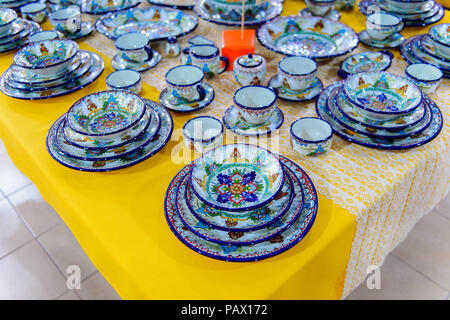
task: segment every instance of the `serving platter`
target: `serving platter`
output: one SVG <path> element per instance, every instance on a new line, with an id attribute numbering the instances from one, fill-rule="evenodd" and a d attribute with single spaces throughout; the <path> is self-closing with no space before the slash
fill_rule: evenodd
<path id="1" fill-rule="evenodd" d="M 81 12 L 88 14 L 95 15 L 102 15 L 108 13 L 112 13 L 117 12 L 136 7 L 141 3 L 141 0 L 85 0 L 81 2 Z"/>

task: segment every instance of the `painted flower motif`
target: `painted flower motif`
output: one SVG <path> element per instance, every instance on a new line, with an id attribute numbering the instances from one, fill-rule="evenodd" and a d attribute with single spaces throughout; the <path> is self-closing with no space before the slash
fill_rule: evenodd
<path id="1" fill-rule="evenodd" d="M 235 252 L 238 248 L 238 246 L 232 245 L 221 245 L 221 247 L 224 252 L 224 253 L 228 254 L 229 253 Z"/>
<path id="2" fill-rule="evenodd" d="M 256 174 L 253 170 L 248 173 L 242 174 L 237 170 L 234 174 L 228 175 L 221 173 L 217 177 L 219 185 L 214 188 L 218 194 L 217 201 L 221 203 L 225 203 L 232 202 L 237 205 L 239 205 L 243 202 L 255 202 L 259 199 L 256 193 L 260 188 L 254 182 Z"/>

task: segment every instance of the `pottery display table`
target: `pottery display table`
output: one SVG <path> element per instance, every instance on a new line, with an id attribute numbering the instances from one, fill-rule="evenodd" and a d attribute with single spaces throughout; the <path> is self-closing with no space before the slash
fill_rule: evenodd
<path id="1" fill-rule="evenodd" d="M 349 294 L 365 277 L 368 265 L 380 265 L 388 253 L 403 240 L 416 222 L 444 197 L 449 188 L 450 174 L 449 151 L 450 125 L 450 80 L 444 78 L 438 91 L 430 96 L 442 110 L 445 125 L 437 138 L 424 146 L 404 151 L 386 151 L 371 149 L 347 142 L 335 135 L 331 151 L 316 157 L 302 157 L 293 152 L 290 142 L 289 127 L 298 117 L 315 116 L 314 102 L 278 102 L 286 118 L 281 128 L 267 137 L 242 137 L 226 129 L 226 143 L 237 141 L 269 146 L 300 165 L 311 178 L 318 192 L 318 210 L 316 220 L 306 237 L 291 249 L 277 256 L 259 262 L 239 263 L 218 261 L 201 255 L 184 246 L 172 233 L 165 220 L 163 203 L 167 187 L 176 173 L 192 160 L 182 141 L 182 126 L 188 120 L 197 115 L 211 115 L 221 119 L 225 111 L 233 102 L 233 94 L 239 87 L 232 72 L 226 72 L 206 81 L 215 89 L 216 97 L 207 108 L 191 114 L 173 113 L 174 129 L 171 140 L 158 154 L 134 166 L 113 172 L 92 173 L 72 170 L 59 164 L 51 158 L 46 149 L 45 140 L 49 128 L 76 100 L 90 93 L 106 89 L 105 79 L 113 70 L 110 60 L 116 52 L 113 41 L 96 32 L 89 37 L 77 41 L 82 49 L 88 49 L 101 55 L 105 61 L 105 71 L 95 82 L 76 92 L 56 98 L 36 101 L 23 101 L 0 94 L 0 136 L 16 166 L 33 181 L 44 197 L 55 209 L 72 231 L 87 255 L 123 299 L 339 299 Z M 144 84 L 141 96 L 157 101 L 161 90 L 165 88 L 164 74 L 172 67 L 179 64 L 179 58 L 164 57 L 155 68 L 142 73 Z M 346 55 L 318 64 L 318 76 L 326 87 L 339 79 L 336 72 Z M 183 47 L 190 36 L 201 35 L 220 45 L 222 27 L 201 20 L 198 29 L 180 41 Z M 267 82 L 276 72 L 276 65 L 283 56 L 266 49 L 256 42 L 255 53 L 265 57 L 268 65 Z M 365 28 L 365 17 L 356 7 L 350 12 L 342 12 L 341 21 L 359 32 Z M 395 50 L 393 63 L 387 71 L 402 75 L 407 64 Z M 283 15 L 296 14 L 305 4 L 301 1 L 286 0 Z M 427 31 L 431 26 L 407 28 L 401 32 L 407 38 Z M 0 56 L 0 71 L 4 72 L 12 61 L 13 53 Z M 360 44 L 354 52 L 373 50 Z M 450 22 L 448 13 L 440 23 Z M 163 46 L 153 48 L 163 54 Z M 47 21 L 42 28 L 51 29 Z"/>

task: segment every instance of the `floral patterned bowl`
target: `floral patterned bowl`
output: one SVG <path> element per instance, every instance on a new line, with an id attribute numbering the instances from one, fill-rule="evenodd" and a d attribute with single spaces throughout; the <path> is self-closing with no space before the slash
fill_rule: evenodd
<path id="1" fill-rule="evenodd" d="M 353 75 L 345 81 L 343 93 L 354 106 L 364 115 L 375 120 L 387 120 L 395 118 L 408 113 L 420 106 L 423 98 L 420 89 L 411 81 L 406 78 L 386 72 L 369 72 L 367 73 L 361 73 Z"/>
<path id="2" fill-rule="evenodd" d="M 331 125 L 327 122 L 319 118 L 311 117 L 304 117 L 293 122 L 290 129 L 292 146 L 295 151 L 302 155 L 310 156 L 324 153 L 330 149 L 332 142 L 333 131 Z"/>
<path id="3" fill-rule="evenodd" d="M 284 182 L 284 172 L 277 156 L 265 149 L 254 145 L 242 144 L 230 144 L 215 148 L 196 160 L 191 173 L 190 180 L 193 191 L 201 201 L 215 208 L 235 212 L 252 210 L 260 207 L 268 203 L 275 197 L 282 187 Z"/>
<path id="4" fill-rule="evenodd" d="M 119 138 L 127 134 L 139 121 L 143 116 L 145 112 L 145 103 L 139 96 L 129 91 L 121 90 L 107 90 L 94 93 L 86 96 L 75 102 L 66 114 L 66 123 L 73 131 L 91 138 L 102 140 Z"/>
<path id="5" fill-rule="evenodd" d="M 70 65 L 74 57 L 78 54 L 79 50 L 78 44 L 76 42 L 69 40 L 48 40 L 29 44 L 18 51 L 14 56 L 13 60 L 15 64 L 23 68 L 32 70 L 34 72 L 43 75 L 56 75 L 65 71 Z"/>
<path id="6" fill-rule="evenodd" d="M 13 21 L 17 19 L 17 14 L 14 10 L 6 8 L 0 8 L 0 34 L 2 34 L 2 35 L 6 33 L 10 30 Z"/>

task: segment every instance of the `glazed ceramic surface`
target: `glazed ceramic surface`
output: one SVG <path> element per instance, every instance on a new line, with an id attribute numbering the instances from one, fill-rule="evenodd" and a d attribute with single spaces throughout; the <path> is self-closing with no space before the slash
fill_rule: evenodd
<path id="1" fill-rule="evenodd" d="M 142 88 L 142 82 L 140 74 L 138 72 L 131 70 L 119 70 L 110 74 L 106 79 L 108 89 L 113 89 L 128 90 L 134 93 L 139 94 Z"/>
<path id="2" fill-rule="evenodd" d="M 233 100 L 241 115 L 248 124 L 259 125 L 265 123 L 271 116 L 276 107 L 277 94 L 273 88 L 256 85 L 248 85 L 250 86 L 245 86 L 239 89 L 234 93 Z"/>
<path id="3" fill-rule="evenodd" d="M 165 55 L 169 57 L 176 57 L 180 55 L 181 51 L 181 47 L 176 38 L 174 37 L 170 37 L 167 41 L 164 49 Z"/>
<path id="4" fill-rule="evenodd" d="M 196 2 L 196 0 L 146 0 L 151 4 L 163 6 L 166 6 L 174 8 L 185 9 L 192 9 Z"/>
<path id="5" fill-rule="evenodd" d="M 425 96 L 424 101 L 431 109 L 432 117 L 432 121 L 428 128 L 416 135 L 400 139 L 387 139 L 373 138 L 348 129 L 340 125 L 330 114 L 327 108 L 327 101 L 330 93 L 337 87 L 341 86 L 344 82 L 340 81 L 332 84 L 323 91 L 316 102 L 316 111 L 319 116 L 331 124 L 335 133 L 342 138 L 351 142 L 372 148 L 380 149 L 395 150 L 406 149 L 416 147 L 427 143 L 433 140 L 440 132 L 442 128 L 443 122 L 442 114 L 436 104 L 427 96 Z"/>
<path id="6" fill-rule="evenodd" d="M 220 56 L 220 51 L 217 47 L 209 45 L 195 45 L 190 47 L 189 51 L 191 64 L 199 67 L 204 71 L 205 75 L 211 78 L 215 75 L 220 74 L 227 70 L 229 63 L 228 57 Z"/>
<path id="7" fill-rule="evenodd" d="M 22 20 L 24 24 L 23 30 L 18 33 L 10 38 L 3 38 L 0 42 L 0 53 L 9 52 L 15 50 L 24 46 L 29 43 L 28 36 L 31 34 L 43 30 L 38 23 L 32 21 Z"/>
<path id="8" fill-rule="evenodd" d="M 417 44 L 422 50 L 424 52 L 437 59 L 450 62 L 450 58 L 447 58 L 443 53 L 438 50 L 431 38 L 428 34 L 426 34 L 422 36 L 421 35 L 420 39 Z"/>
<path id="9" fill-rule="evenodd" d="M 85 37 L 89 35 L 93 32 L 94 28 L 94 25 L 89 22 L 85 21 L 82 21 L 80 24 L 80 29 L 77 31 L 73 33 L 66 33 L 64 34 L 64 38 L 72 40 L 79 39 Z"/>
<path id="10" fill-rule="evenodd" d="M 171 95 L 176 98 L 183 103 L 188 103 L 192 102 L 201 101 L 205 98 L 205 90 L 202 84 L 204 79 L 204 75 L 202 69 L 197 66 L 185 65 L 181 65 L 170 69 L 165 76 L 168 91 L 170 91 Z"/>
<path id="11" fill-rule="evenodd" d="M 201 84 L 201 88 L 205 91 L 204 97 L 202 100 L 194 101 L 187 101 L 186 99 L 178 97 L 173 95 L 172 91 L 167 88 L 163 89 L 161 92 L 159 100 L 162 105 L 168 109 L 173 111 L 180 112 L 191 112 L 200 110 L 206 108 L 214 100 L 215 94 L 214 90 L 212 86 L 205 82 Z"/>
<path id="12" fill-rule="evenodd" d="M 152 6 L 144 9 L 140 8 L 136 8 L 125 11 L 113 13 L 105 15 L 98 19 L 95 25 L 97 30 L 109 38 L 114 39 L 123 34 L 136 31 L 143 32 L 151 41 L 164 40 L 170 37 L 177 37 L 185 35 L 193 31 L 198 26 L 198 19 L 194 15 L 185 13 L 183 11 L 167 8 L 156 7 Z"/>
<path id="13" fill-rule="evenodd" d="M 45 3 L 35 2 L 36 3 L 31 3 L 21 7 L 20 10 L 24 18 L 39 23 L 43 22 L 47 16 L 48 12 L 48 11 L 47 7 Z"/>
<path id="14" fill-rule="evenodd" d="M 185 144 L 190 150 L 199 152 L 201 153 L 220 145 L 222 145 L 223 139 L 223 133 L 224 129 L 222 123 L 217 118 L 209 116 L 201 116 L 190 119 L 186 122 L 183 127 L 183 135 Z"/>
<path id="15" fill-rule="evenodd" d="M 310 8 L 305 8 L 301 10 L 300 9 L 299 15 L 304 16 L 322 16 L 322 17 L 337 21 L 339 21 L 339 20 L 341 16 L 338 10 L 332 9 L 328 10 L 324 15 L 318 15 L 314 14 Z"/>
<path id="16" fill-rule="evenodd" d="M 14 10 L 7 8 L 0 8 L 0 34 L 3 34 L 10 30 L 12 22 L 17 18 L 17 14 Z"/>
<path id="17" fill-rule="evenodd" d="M 366 21 L 366 30 L 371 38 L 376 40 L 381 41 L 388 39 L 395 33 L 397 33 L 403 29 L 404 25 L 401 18 L 395 15 L 387 13 L 374 13 L 367 16 Z"/>
<path id="18" fill-rule="evenodd" d="M 50 154 L 55 160 L 63 165 L 76 170 L 85 171 L 94 171 L 98 172 L 105 171 L 110 171 L 120 169 L 134 165 L 154 155 L 162 148 L 163 148 L 170 138 L 173 127 L 173 122 L 169 112 L 159 105 L 149 100 L 145 100 L 147 106 L 152 107 L 158 114 L 161 120 L 161 125 L 160 130 L 155 138 L 143 148 L 138 150 L 132 154 L 109 161 L 91 161 L 79 160 L 68 157 L 60 151 L 56 144 L 56 136 L 58 125 L 64 120 L 64 116 L 60 117 L 52 126 L 47 137 L 47 148 Z"/>
<path id="19" fill-rule="evenodd" d="M 297 102 L 311 100 L 317 97 L 321 92 L 323 88 L 323 84 L 319 78 L 315 77 L 311 80 L 310 86 L 302 90 L 293 90 L 289 88 L 285 87 L 285 86 L 279 75 L 275 75 L 277 76 L 272 77 L 268 85 L 276 89 L 277 91 L 278 98 L 288 101 Z"/>
<path id="20" fill-rule="evenodd" d="M 314 220 L 317 210 L 317 197 L 314 186 L 309 178 L 303 170 L 294 163 L 284 157 L 280 157 L 281 160 L 288 168 L 292 170 L 301 183 L 304 193 L 304 205 L 299 217 L 290 227 L 283 232 L 264 242 L 257 244 L 245 246 L 231 245 L 222 245 L 208 241 L 192 233 L 186 226 L 181 219 L 176 209 L 176 197 L 178 187 L 184 176 L 190 172 L 191 165 L 187 166 L 180 171 L 170 184 L 165 199 L 165 208 L 166 218 L 170 228 L 177 238 L 190 248 L 201 254 L 217 259 L 228 261 L 254 261 L 270 257 L 278 254 L 290 248 L 299 242 L 306 234 L 309 230 Z"/>
<path id="21" fill-rule="evenodd" d="M 26 20 L 24 19 L 17 18 L 12 22 L 8 31 L 2 34 L 0 34 L 0 43 L 3 43 L 18 39 L 19 38 L 19 34 L 25 30 L 26 22 Z"/>
<path id="22" fill-rule="evenodd" d="M 253 85 L 258 85 L 262 84 L 267 72 L 267 64 L 266 60 L 263 56 L 251 54 L 241 56 L 237 58 L 234 62 L 233 66 L 233 70 L 236 81 L 242 86 Z"/>
<path id="23" fill-rule="evenodd" d="M 278 76 L 282 82 L 284 87 L 291 90 L 295 91 L 299 91 L 304 90 L 311 87 L 313 81 L 314 81 L 317 69 L 317 65 L 315 61 L 311 59 L 303 57 L 297 56 L 290 56 L 282 59 L 278 64 Z"/>
<path id="24" fill-rule="evenodd" d="M 124 10 L 138 6 L 142 2 L 139 0 L 88 0 L 81 2 L 81 11 L 84 13 L 96 15 L 104 14 Z"/>
<path id="25" fill-rule="evenodd" d="M 305 3 L 308 9 L 311 10 L 312 14 L 318 16 L 324 16 L 332 10 L 333 10 L 336 3 L 336 0 L 305 0 Z"/>
<path id="26" fill-rule="evenodd" d="M 358 37 L 354 30 L 347 26 L 339 22 L 319 17 L 286 16 L 278 18 L 261 26 L 257 32 L 257 37 L 261 44 L 273 51 L 287 55 L 299 55 L 312 58 L 331 58 L 345 54 L 353 50 L 358 44 Z"/>
<path id="27" fill-rule="evenodd" d="M 132 63 L 142 63 L 149 60 L 153 57 L 153 50 L 151 50 L 149 42 L 149 38 L 145 35 L 139 32 L 130 32 L 132 33 L 125 34 L 119 37 L 115 40 L 115 45 L 122 59 Z"/>
<path id="28" fill-rule="evenodd" d="M 272 200 L 281 189 L 284 181 L 284 174 L 278 158 L 267 150 L 256 146 L 241 144 L 231 144 L 213 149 L 197 160 L 193 168 L 190 181 L 195 194 L 204 202 L 215 208 L 231 211 L 246 211 L 263 206 Z"/>
<path id="29" fill-rule="evenodd" d="M 290 128 L 292 148 L 301 155 L 308 156 L 323 154 L 331 148 L 333 130 L 329 123 L 319 118 L 308 117 L 304 117 L 293 122 Z"/>
<path id="30" fill-rule="evenodd" d="M 200 35 L 196 35 L 188 39 L 188 41 L 187 41 L 190 46 L 195 45 L 199 45 L 204 44 L 213 45 L 214 47 L 215 43 L 214 42 Z"/>
<path id="31" fill-rule="evenodd" d="M 417 108 L 422 103 L 422 95 L 420 89 L 414 84 L 406 78 L 385 72 L 371 72 L 353 75 L 345 81 L 343 92 L 349 100 L 359 108 L 361 113 L 374 119 L 392 119 L 399 115 L 403 115 Z"/>
<path id="32" fill-rule="evenodd" d="M 443 59 L 439 57 L 429 54 L 421 45 L 421 40 L 427 35 L 418 35 L 406 40 L 402 45 L 402 47 L 400 51 L 403 57 L 411 63 L 426 63 L 431 64 L 439 68 L 445 73 L 450 73 L 450 60 Z"/>
<path id="33" fill-rule="evenodd" d="M 43 31 L 32 34 L 29 38 L 30 42 L 37 42 L 47 40 L 54 40 L 59 39 L 63 36 L 58 32 L 53 30 L 49 30 L 47 31 Z"/>
<path id="34" fill-rule="evenodd" d="M 223 117 L 223 121 L 226 127 L 230 130 L 238 134 L 243 135 L 249 136 L 270 134 L 280 128 L 284 121 L 284 117 L 283 113 L 280 108 L 275 108 L 270 118 L 265 122 L 261 124 L 257 125 L 249 124 L 244 120 L 239 112 L 239 109 L 235 106 L 230 106 L 225 112 Z"/>
<path id="35" fill-rule="evenodd" d="M 435 91 L 438 87 L 443 76 L 443 72 L 438 68 L 432 65 L 428 64 L 410 64 L 405 70 L 406 75 L 425 93 L 431 93 Z"/>
<path id="36" fill-rule="evenodd" d="M 446 24 L 442 24 L 434 26 L 430 29 L 428 33 L 434 44 L 439 52 L 440 52 L 448 59 L 450 59 L 450 23 L 444 23 Z"/>
<path id="37" fill-rule="evenodd" d="M 49 18 L 52 25 L 54 26 L 55 30 L 59 31 L 63 33 L 74 33 L 80 30 L 81 26 L 81 12 L 79 6 L 73 5 L 56 11 L 54 11 L 51 13 Z"/>
<path id="38" fill-rule="evenodd" d="M 378 51 L 380 52 L 366 51 L 368 52 L 363 52 L 352 55 L 347 58 L 342 62 L 338 75 L 344 79 L 348 77 L 349 75 L 364 72 L 368 72 L 385 71 L 390 67 L 393 56 L 393 54 L 387 51 Z"/>
<path id="39" fill-rule="evenodd" d="M 138 72 L 142 72 L 154 68 L 161 60 L 161 56 L 157 51 L 153 50 L 152 51 L 152 59 L 141 62 L 137 62 L 137 63 L 126 60 L 121 57 L 121 55 L 117 54 L 114 56 L 111 62 L 112 67 L 116 70 L 121 70 L 128 69 L 133 70 Z"/>
<path id="40" fill-rule="evenodd" d="M 377 40 L 370 37 L 367 31 L 368 30 L 364 30 L 359 33 L 359 38 L 361 42 L 368 46 L 380 49 L 384 49 L 395 48 L 399 47 L 403 42 L 405 40 L 404 36 L 399 33 L 395 33 L 390 37 L 389 38 L 382 41 Z"/>

